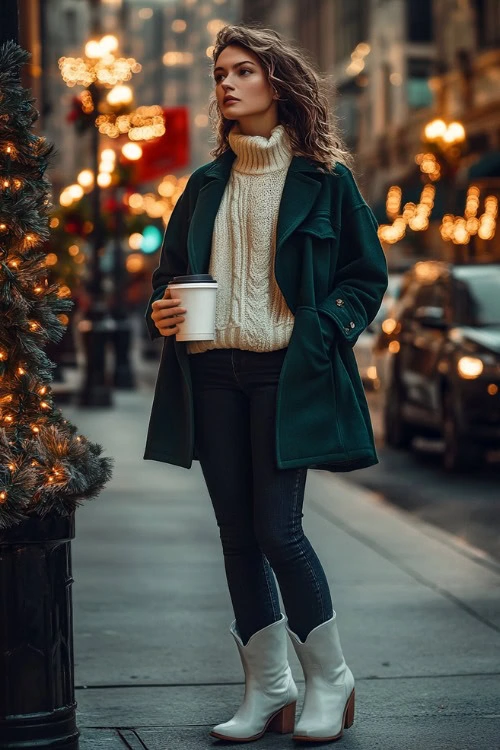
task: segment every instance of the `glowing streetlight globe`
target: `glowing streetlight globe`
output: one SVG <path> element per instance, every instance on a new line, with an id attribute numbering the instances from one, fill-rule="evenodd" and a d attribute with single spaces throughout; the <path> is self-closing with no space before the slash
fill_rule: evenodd
<path id="1" fill-rule="evenodd" d="M 459 122 L 451 122 L 448 127 L 446 133 L 444 137 L 446 141 L 451 143 L 463 141 L 465 138 L 465 130 L 463 125 Z"/>
<path id="2" fill-rule="evenodd" d="M 102 37 L 100 41 L 100 46 L 103 51 L 107 53 L 116 51 L 118 47 L 118 40 L 116 36 L 110 34 Z"/>
<path id="3" fill-rule="evenodd" d="M 141 158 L 142 154 L 142 148 L 138 144 L 130 142 L 132 143 L 126 143 L 122 148 L 122 153 L 124 157 L 131 161 L 137 160 Z"/>
<path id="4" fill-rule="evenodd" d="M 429 123 L 425 127 L 425 135 L 427 139 L 431 141 L 443 137 L 447 129 L 446 123 L 441 119 L 436 119 Z"/>
<path id="5" fill-rule="evenodd" d="M 91 59 L 96 59 L 102 56 L 102 50 L 100 45 L 97 40 L 91 40 L 86 43 L 85 48 L 85 53 L 87 57 Z"/>
<path id="6" fill-rule="evenodd" d="M 107 95 L 107 100 L 110 105 L 115 106 L 122 104 L 128 104 L 132 102 L 133 98 L 133 94 L 132 90 L 129 86 L 123 85 L 116 85 L 110 91 Z"/>

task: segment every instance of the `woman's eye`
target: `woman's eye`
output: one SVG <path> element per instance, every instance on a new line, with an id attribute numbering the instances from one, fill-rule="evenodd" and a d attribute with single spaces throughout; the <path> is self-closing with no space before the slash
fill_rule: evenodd
<path id="1" fill-rule="evenodd" d="M 214 78 L 215 83 L 217 83 L 220 81 L 223 76 L 222 74 L 217 74 Z M 252 71 L 248 69 L 240 69 L 239 73 L 252 73 Z"/>

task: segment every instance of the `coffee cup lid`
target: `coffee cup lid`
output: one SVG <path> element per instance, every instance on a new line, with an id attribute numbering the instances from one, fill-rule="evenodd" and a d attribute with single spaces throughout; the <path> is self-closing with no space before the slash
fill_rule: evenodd
<path id="1" fill-rule="evenodd" d="M 215 280 L 211 274 L 194 274 L 192 275 L 188 275 L 178 276 L 174 277 L 171 283 L 191 283 L 214 282 Z"/>

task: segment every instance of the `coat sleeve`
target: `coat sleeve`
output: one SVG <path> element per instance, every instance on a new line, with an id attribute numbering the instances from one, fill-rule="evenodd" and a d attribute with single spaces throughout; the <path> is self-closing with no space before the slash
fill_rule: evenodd
<path id="1" fill-rule="evenodd" d="M 187 186 L 176 203 L 167 225 L 163 238 L 159 263 L 152 275 L 152 282 L 153 292 L 148 302 L 145 314 L 145 319 L 151 340 L 155 339 L 161 335 L 151 318 L 152 304 L 155 300 L 161 299 L 169 283 L 175 276 L 187 273 L 187 252 L 188 216 L 188 199 Z"/>
<path id="2" fill-rule="evenodd" d="M 377 234 L 378 225 L 372 211 L 363 198 L 350 171 L 346 169 L 342 177 L 343 185 L 340 211 L 341 215 L 337 265 L 333 281 L 334 289 L 318 308 L 319 314 L 326 315 L 335 326 L 336 333 L 340 335 L 353 346 L 361 333 L 374 318 L 379 309 L 388 284 L 387 267 L 385 255 Z"/>

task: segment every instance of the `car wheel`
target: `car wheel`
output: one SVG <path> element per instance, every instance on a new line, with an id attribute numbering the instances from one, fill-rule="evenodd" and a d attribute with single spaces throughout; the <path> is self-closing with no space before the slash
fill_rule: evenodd
<path id="1" fill-rule="evenodd" d="M 384 429 L 385 441 L 387 445 L 393 448 L 408 448 L 414 436 L 413 430 L 404 419 L 402 415 L 402 397 L 400 388 L 393 382 L 392 387 L 387 390 L 385 399 L 384 412 Z"/>
<path id="2" fill-rule="evenodd" d="M 457 420 L 452 397 L 451 392 L 447 391 L 444 396 L 443 409 L 443 425 L 442 429 L 444 442 L 443 461 L 443 468 L 450 473 L 459 473 L 472 470 L 480 466 L 482 459 L 482 453 L 479 446 L 473 444 L 470 439 L 461 434 Z"/>

